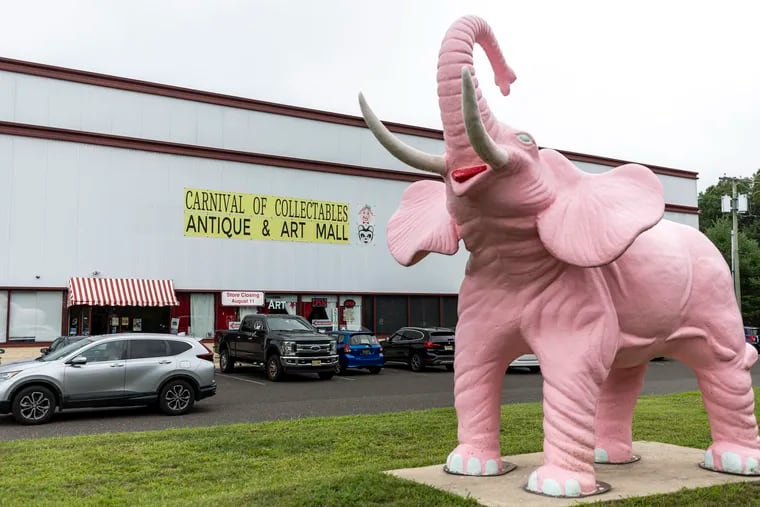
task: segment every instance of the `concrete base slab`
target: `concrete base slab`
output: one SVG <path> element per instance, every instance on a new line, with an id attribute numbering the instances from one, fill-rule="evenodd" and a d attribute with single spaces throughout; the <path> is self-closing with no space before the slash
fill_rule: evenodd
<path id="1" fill-rule="evenodd" d="M 696 488 L 736 482 L 757 481 L 760 477 L 750 477 L 726 474 L 704 470 L 698 465 L 704 461 L 704 450 L 648 441 L 638 441 L 633 443 L 633 452 L 641 456 L 641 460 L 633 463 L 620 465 L 596 465 L 597 480 L 609 483 L 613 488 L 608 492 L 577 499 L 547 497 L 527 492 L 523 489 L 531 472 L 543 463 L 543 452 L 504 457 L 518 467 L 506 475 L 490 477 L 457 476 L 445 473 L 442 464 L 425 467 L 393 470 L 385 472 L 401 478 L 425 484 L 456 494 L 474 499 L 483 505 L 491 507 L 514 506 L 562 506 L 676 492 L 684 488 Z"/>

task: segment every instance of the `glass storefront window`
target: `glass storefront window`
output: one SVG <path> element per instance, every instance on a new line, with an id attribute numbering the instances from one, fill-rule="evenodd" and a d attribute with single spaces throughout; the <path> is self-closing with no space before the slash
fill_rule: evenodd
<path id="1" fill-rule="evenodd" d="M 410 296 L 410 317 L 409 321 L 411 326 L 428 327 L 438 327 L 440 324 L 440 298 L 437 296 Z"/>
<path id="2" fill-rule="evenodd" d="M 309 322 L 314 323 L 314 321 L 322 322 L 330 320 L 329 297 L 319 295 L 315 296 L 306 295 L 301 296 L 302 306 L 301 313 Z M 333 295 L 332 300 L 336 299 Z"/>
<path id="3" fill-rule="evenodd" d="M 192 293 L 190 296 L 190 325 L 189 334 L 200 339 L 212 338 L 214 334 L 214 295 L 210 293 Z"/>
<path id="4" fill-rule="evenodd" d="M 341 296 L 339 303 L 340 308 L 339 325 L 350 330 L 358 330 L 362 328 L 362 317 L 363 313 L 362 306 L 362 296 L 356 295 Z"/>
<path id="5" fill-rule="evenodd" d="M 7 330 L 7 321 L 8 295 L 8 291 L 0 291 L 0 343 L 5 343 L 7 340 L 6 332 Z"/>
<path id="6" fill-rule="evenodd" d="M 336 326 L 340 327 L 340 316 L 342 310 L 338 308 L 338 297 L 334 295 L 302 295 L 299 314 L 308 320 L 313 325 L 321 329 L 333 329 L 333 316 L 337 317 Z"/>
<path id="7" fill-rule="evenodd" d="M 261 313 L 278 314 L 282 314 L 297 315 L 297 295 L 274 295 L 266 294 L 265 306 Z"/>
<path id="8" fill-rule="evenodd" d="M 8 342 L 47 342 L 52 341 L 61 334 L 63 292 L 53 291 L 10 291 L 10 298 L 9 333 Z"/>
<path id="9" fill-rule="evenodd" d="M 362 302 L 361 315 L 361 321 L 363 326 L 375 332 L 376 322 L 375 323 L 374 307 L 375 305 L 374 300 L 375 296 L 363 296 Z"/>
<path id="10" fill-rule="evenodd" d="M 443 296 L 443 300 L 442 304 L 443 308 L 443 314 L 441 320 L 442 327 L 455 328 L 458 321 L 458 296 Z"/>
<path id="11" fill-rule="evenodd" d="M 262 313 L 258 310 L 264 307 L 250 306 L 239 306 L 238 309 L 238 320 L 241 321 L 246 315 L 253 314 L 257 314 Z"/>
<path id="12" fill-rule="evenodd" d="M 400 328 L 407 325 L 407 296 L 384 296 L 376 296 L 377 326 L 376 333 L 385 335 L 392 334 Z"/>

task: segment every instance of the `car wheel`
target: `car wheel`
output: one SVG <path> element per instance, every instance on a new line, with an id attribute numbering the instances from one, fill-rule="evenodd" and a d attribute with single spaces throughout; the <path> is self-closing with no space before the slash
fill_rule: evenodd
<path id="1" fill-rule="evenodd" d="M 266 365 L 266 372 L 267 378 L 271 381 L 276 382 L 281 380 L 284 375 L 283 368 L 280 361 L 280 356 L 277 354 L 272 354 L 267 358 Z"/>
<path id="2" fill-rule="evenodd" d="M 159 408 L 164 414 L 173 416 L 182 415 L 190 411 L 194 405 L 195 397 L 193 389 L 187 381 L 177 379 L 169 382 L 162 388 L 159 397 Z"/>
<path id="3" fill-rule="evenodd" d="M 320 379 L 325 380 L 329 380 L 333 378 L 334 374 L 335 373 L 331 371 L 329 372 L 319 372 L 318 375 Z"/>
<path id="4" fill-rule="evenodd" d="M 344 374 L 346 373 L 348 369 L 347 364 L 345 360 L 340 360 L 339 363 L 339 372 L 340 374 Z"/>
<path id="5" fill-rule="evenodd" d="M 446 370 L 448 371 L 452 371 L 454 370 L 454 366 L 451 364 L 447 364 L 449 365 L 445 365 Z"/>
<path id="6" fill-rule="evenodd" d="M 228 349 L 227 348 L 223 348 L 220 353 L 219 360 L 220 366 L 220 370 L 224 373 L 231 373 L 234 369 L 234 361 L 231 360 Z"/>
<path id="7" fill-rule="evenodd" d="M 382 368 L 378 366 L 372 366 L 374 367 L 369 367 L 369 372 L 372 374 L 379 374 Z"/>
<path id="8" fill-rule="evenodd" d="M 42 386 L 31 386 L 21 390 L 15 397 L 12 406 L 12 413 L 15 420 L 19 423 L 27 425 L 43 424 L 49 421 L 53 416 L 56 404 L 54 395 L 49 388 Z"/>
<path id="9" fill-rule="evenodd" d="M 415 372 L 419 372 L 423 370 L 424 369 L 424 365 L 423 364 L 422 359 L 419 354 L 416 353 L 411 356 L 410 363 L 411 370 Z"/>

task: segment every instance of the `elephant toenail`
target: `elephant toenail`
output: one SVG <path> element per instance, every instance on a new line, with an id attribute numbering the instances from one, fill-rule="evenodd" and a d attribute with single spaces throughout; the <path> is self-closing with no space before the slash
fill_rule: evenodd
<path id="1" fill-rule="evenodd" d="M 712 452 L 709 450 L 705 452 L 704 463 L 706 468 L 714 469 L 715 468 L 714 463 Z"/>
<path id="2" fill-rule="evenodd" d="M 750 457 L 749 456 L 746 460 L 745 470 L 745 474 L 756 475 L 760 472 L 760 468 L 757 459 Z"/>
<path id="3" fill-rule="evenodd" d="M 536 473 L 535 471 L 530 474 L 528 482 L 528 489 L 532 491 L 538 491 L 538 482 L 537 471 Z"/>
<path id="4" fill-rule="evenodd" d="M 556 480 L 552 479 L 544 479 L 542 486 L 542 493 L 552 496 L 561 496 L 562 494 L 560 484 Z"/>
<path id="5" fill-rule="evenodd" d="M 463 466 L 463 462 L 462 457 L 458 454 L 453 454 L 450 458 L 450 464 L 448 467 L 450 471 L 457 473 L 463 473 L 464 471 Z"/>
<path id="6" fill-rule="evenodd" d="M 467 474 L 472 475 L 481 475 L 482 473 L 481 463 L 479 459 L 474 457 L 470 457 L 467 462 Z"/>
<path id="7" fill-rule="evenodd" d="M 606 450 L 602 448 L 596 448 L 595 451 L 595 462 L 600 463 L 608 463 L 609 459 L 608 454 Z"/>
<path id="8" fill-rule="evenodd" d="M 485 474 L 490 475 L 495 475 L 499 473 L 499 465 L 497 461 L 493 460 L 487 460 L 485 468 Z"/>
<path id="9" fill-rule="evenodd" d="M 727 472 L 734 473 L 738 474 L 742 472 L 742 462 L 741 458 L 738 454 L 731 452 L 724 452 L 721 456 L 722 465 L 722 469 Z"/>
<path id="10" fill-rule="evenodd" d="M 581 488 L 578 480 L 574 479 L 567 479 L 565 482 L 565 495 L 573 497 L 580 496 L 581 494 Z"/>

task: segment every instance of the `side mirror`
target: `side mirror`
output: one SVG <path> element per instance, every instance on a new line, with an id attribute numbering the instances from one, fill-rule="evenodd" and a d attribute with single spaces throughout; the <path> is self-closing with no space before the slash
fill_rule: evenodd
<path id="1" fill-rule="evenodd" d="M 77 356 L 68 362 L 70 363 L 68 364 L 75 365 L 83 365 L 87 363 L 87 358 L 84 356 Z"/>
<path id="2" fill-rule="evenodd" d="M 48 353 L 49 351 L 49 347 L 44 347 L 40 349 L 40 352 L 44 355 Z"/>

